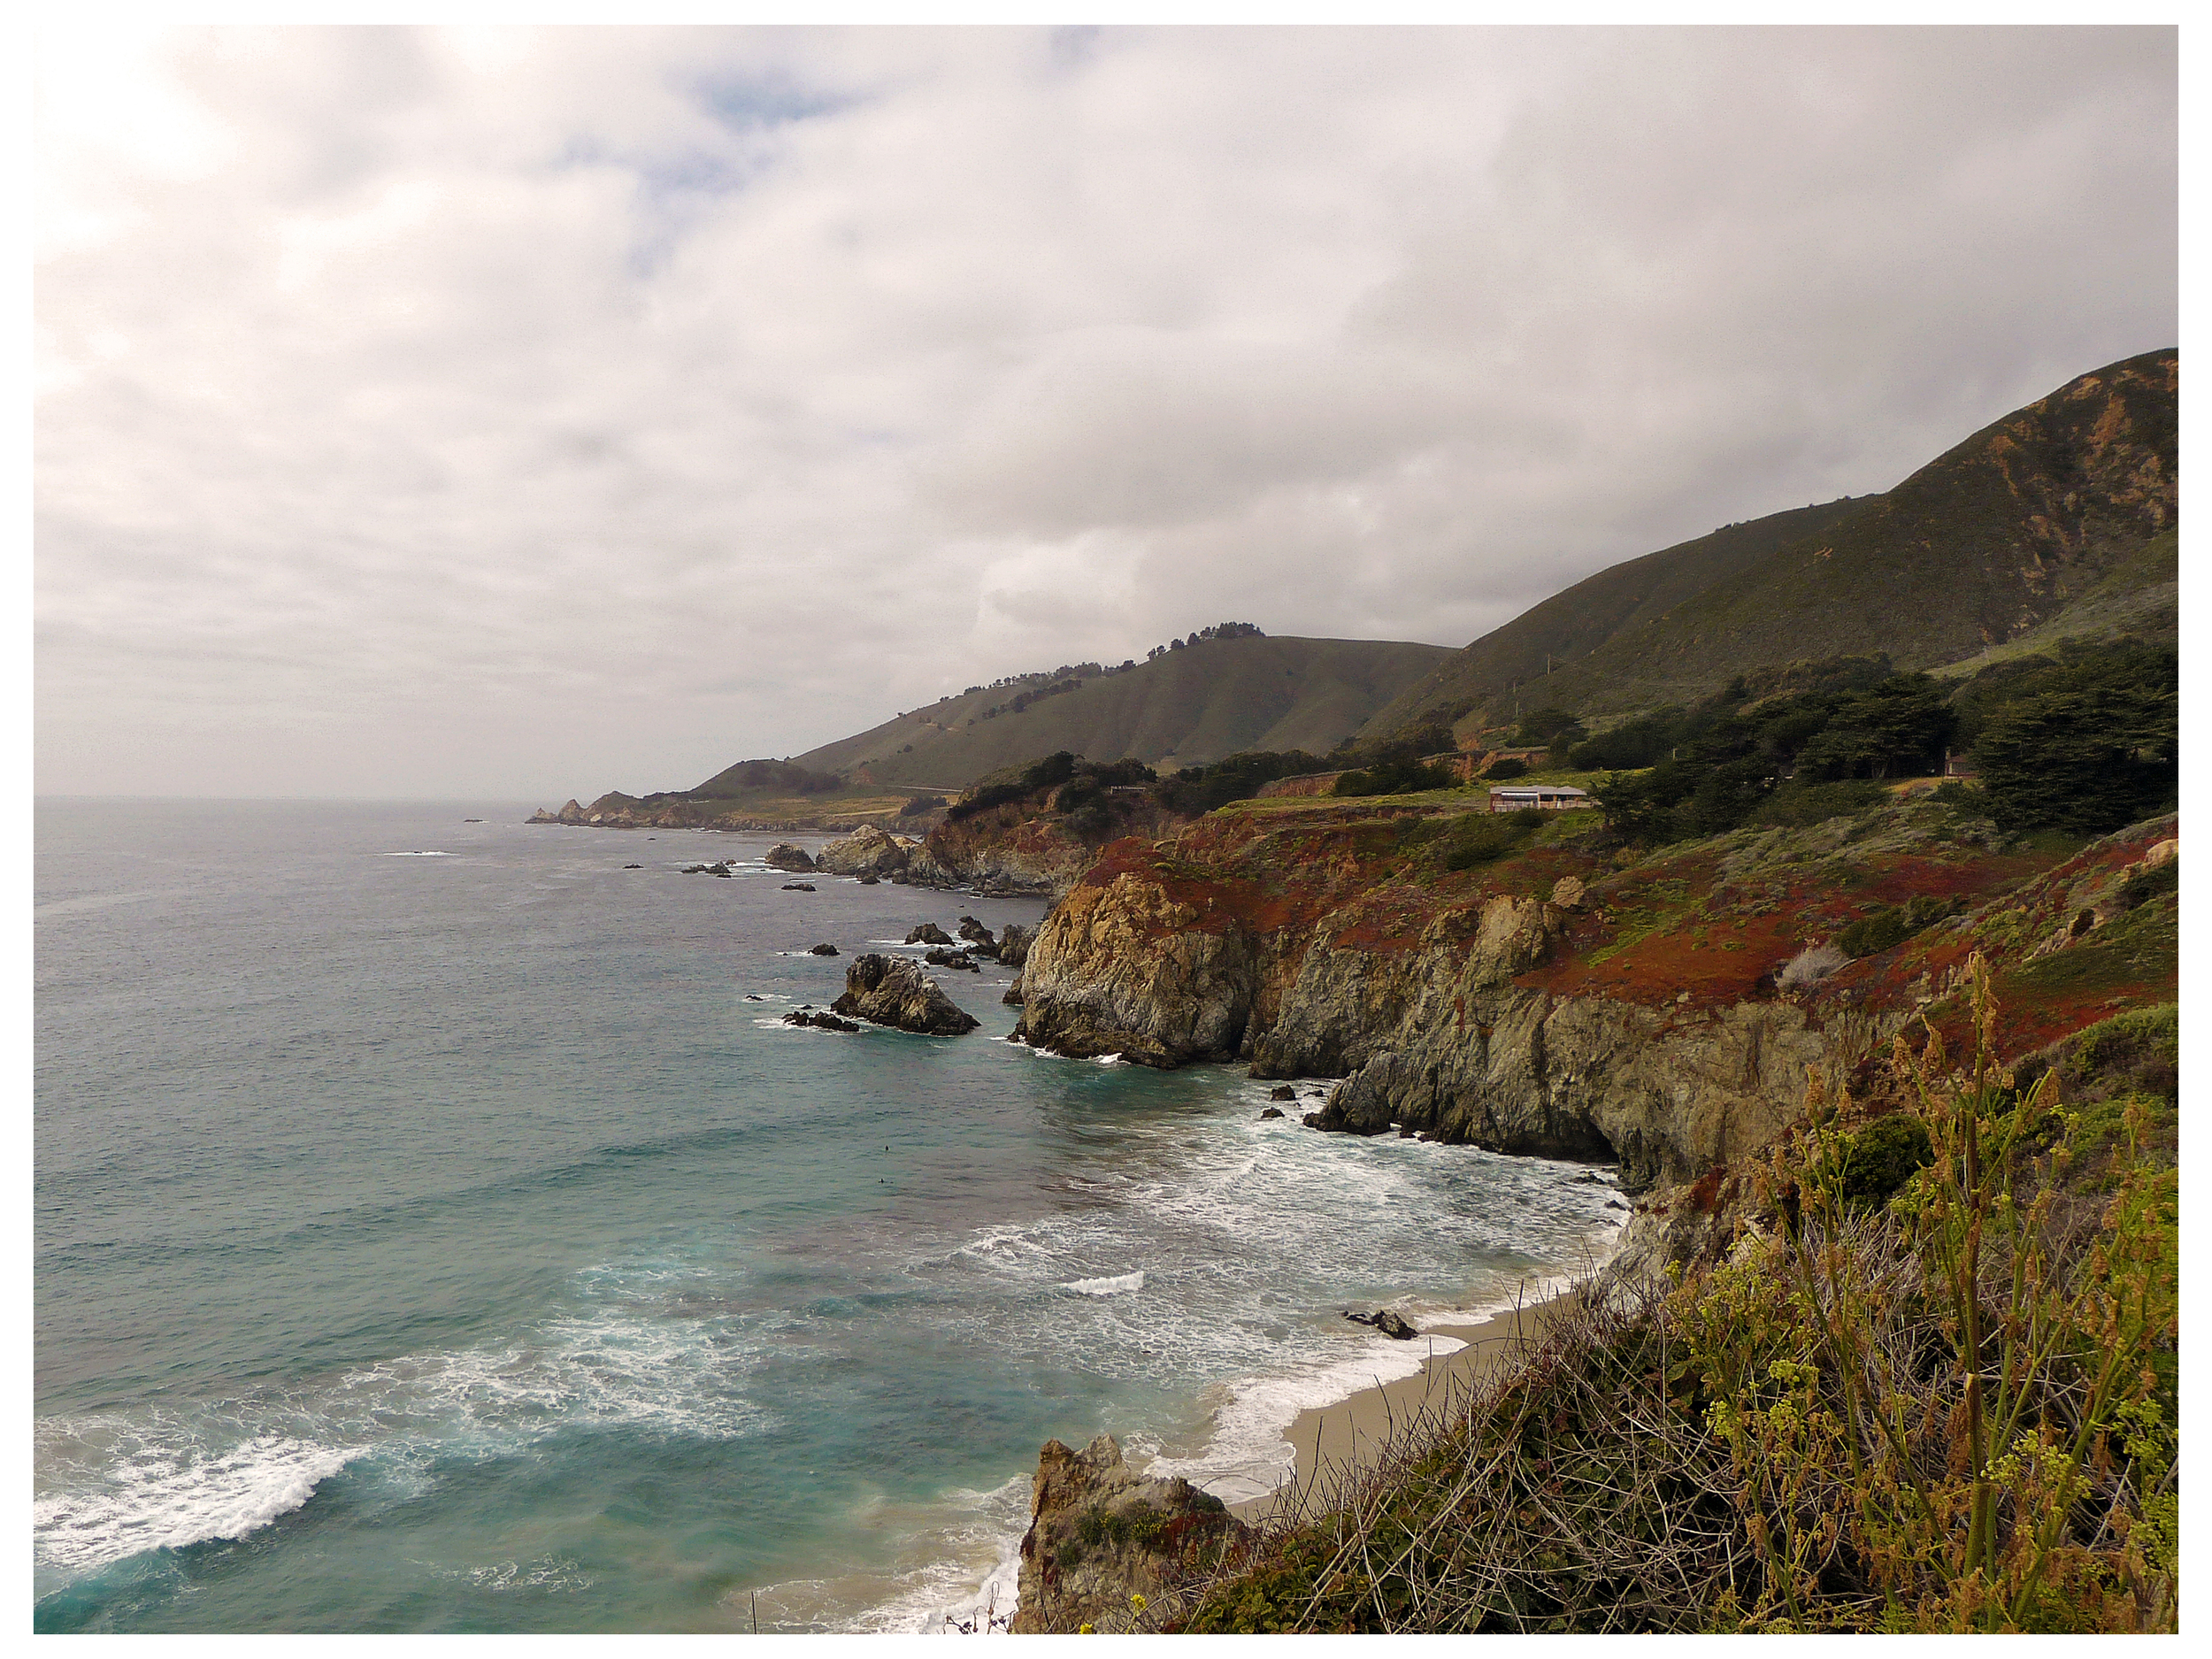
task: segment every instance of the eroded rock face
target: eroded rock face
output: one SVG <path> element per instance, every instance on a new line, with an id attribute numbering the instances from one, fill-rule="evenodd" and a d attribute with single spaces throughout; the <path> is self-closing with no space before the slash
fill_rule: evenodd
<path id="1" fill-rule="evenodd" d="M 764 862 L 772 868 L 794 873 L 812 873 L 817 867 L 813 857 L 803 850 L 788 843 L 780 843 L 764 855 Z"/>
<path id="2" fill-rule="evenodd" d="M 910 1032 L 934 1035 L 959 1035 L 973 1030 L 979 1022 L 954 1004 L 942 990 L 911 960 L 870 953 L 856 957 L 847 969 L 847 990 L 833 1005 L 833 1013 Z"/>
<path id="3" fill-rule="evenodd" d="M 1118 1054 L 1135 1063 L 1168 1068 L 1194 1059 L 1233 1059 L 1245 1038 L 1258 975 L 1254 953 L 1240 930 L 1217 931 L 1202 926 L 1201 911 L 1171 897 L 1159 885 L 1125 872 L 1104 887 L 1080 886 L 1071 890 L 1041 926 L 1025 956 L 1021 985 L 1025 1009 L 1016 1034 L 1027 1042 L 1078 1058 Z"/>
<path id="4" fill-rule="evenodd" d="M 980 893 L 1005 895 L 1056 895 L 1066 891 L 1088 868 L 1094 856 L 1093 850 L 1056 822 L 1036 818 L 1007 824 L 995 813 L 956 822 L 948 822 L 931 831 L 925 846 L 933 860 Z"/>
<path id="5" fill-rule="evenodd" d="M 1387 950 L 1340 942 L 1330 926 L 1267 933 L 1212 916 L 1140 873 L 1125 871 L 1102 885 L 1079 885 L 1041 925 L 1022 976 L 1019 1037 L 1078 1058 L 1111 1053 L 1154 1065 L 1245 1057 L 1256 1077 L 1342 1076 L 1310 1126 L 1365 1134 L 1399 1132 L 1518 1154 L 1619 1161 L 1632 1187 L 1686 1179 L 1766 1144 L 1802 1106 L 1807 1068 L 1832 1063 L 1832 1043 L 1794 1003 L 1752 1002 L 1694 1010 L 1553 994 L 1515 982 L 1554 953 L 1569 912 L 1586 902 L 1580 882 L 1557 884 L 1555 902 L 1503 894 L 1432 914 L 1417 937 Z"/>
<path id="6" fill-rule="evenodd" d="M 1177 1610 L 1179 1588 L 1216 1557 L 1224 1545 L 1248 1532 L 1219 1501 L 1180 1479 L 1148 1481 L 1130 1471 L 1116 1440 L 1102 1433 L 1079 1453 L 1055 1440 L 1043 1446 L 1033 1486 L 1032 1522 L 1021 1545 L 1018 1606 L 1010 1628 L 1012 1633 L 1073 1633 L 1088 1623 L 1103 1634 L 1159 1626 Z M 1132 1608 L 1133 1596 L 1145 1597 L 1147 1609 L 1140 1618 Z"/>
<path id="7" fill-rule="evenodd" d="M 1002 928 L 997 948 L 998 959 L 1005 965 L 1019 968 L 1025 964 L 1037 929 L 1010 923 Z"/>

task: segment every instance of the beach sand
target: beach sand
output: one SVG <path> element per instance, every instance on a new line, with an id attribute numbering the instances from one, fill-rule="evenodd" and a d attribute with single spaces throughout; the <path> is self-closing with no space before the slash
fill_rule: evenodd
<path id="1" fill-rule="evenodd" d="M 1426 1361 L 1419 1373 L 1363 1391 L 1345 1401 L 1302 1412 L 1286 1432 L 1296 1453 L 1296 1472 L 1277 1493 L 1231 1505 L 1232 1511 L 1248 1522 L 1263 1523 L 1295 1505 L 1303 1489 L 1325 1494 L 1347 1471 L 1371 1468 L 1396 1430 L 1424 1415 L 1441 1417 L 1448 1409 L 1463 1406 L 1479 1385 L 1540 1338 L 1548 1318 L 1573 1306 L 1574 1292 L 1466 1325 L 1433 1326 L 1411 1340 L 1417 1346 L 1431 1336 L 1457 1338 L 1467 1346 Z"/>

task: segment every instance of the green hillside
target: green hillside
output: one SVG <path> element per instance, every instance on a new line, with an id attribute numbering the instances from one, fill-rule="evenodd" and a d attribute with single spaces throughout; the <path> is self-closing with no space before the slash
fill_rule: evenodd
<path id="1" fill-rule="evenodd" d="M 858 783 L 957 789 L 988 772 L 1064 749 L 1101 762 L 1131 757 L 1167 768 L 1211 761 L 1246 749 L 1304 749 L 1322 754 L 1358 730 L 1380 708 L 1453 653 L 1448 648 L 1404 642 L 1249 636 L 1202 641 L 1115 672 L 1034 676 L 948 698 L 853 736 L 794 757 L 794 764 L 816 772 L 840 772 Z"/>
<path id="2" fill-rule="evenodd" d="M 2020 640 L 2095 595 L 2109 622 L 2135 597 L 2146 615 L 2157 603 L 2123 572 L 2177 521 L 2177 351 L 2135 357 L 2083 377 L 1974 434 L 1885 495 L 1854 503 L 1827 523 L 1786 537 L 1730 572 L 1712 553 L 1668 567 L 1684 587 L 1709 570 L 1716 579 L 1655 615 L 1650 603 L 1606 631 L 1620 607 L 1606 580 L 1635 568 L 1626 565 L 1581 585 L 1609 598 L 1591 627 L 1603 641 L 1550 675 L 1541 700 L 1592 717 L 1692 701 L 1748 669 L 1838 654 L 1886 652 L 1900 669 L 1937 668 Z M 1511 715 L 1511 689 L 1497 685 L 1495 634 L 1468 647 L 1455 663 L 1379 713 L 1370 731 L 1440 717 L 1485 726 Z"/>
<path id="3" fill-rule="evenodd" d="M 1735 576 L 1799 537 L 1820 534 L 1876 498 L 1862 497 L 1793 510 L 1725 526 L 1707 535 L 1607 568 L 1542 602 L 1451 657 L 1377 713 L 1368 735 L 1377 735 L 1424 720 L 1449 720 L 1588 656 L 1617 635 L 1652 622 L 1727 577 Z M 1548 702 L 1547 693 L 1531 690 L 1523 698 Z"/>

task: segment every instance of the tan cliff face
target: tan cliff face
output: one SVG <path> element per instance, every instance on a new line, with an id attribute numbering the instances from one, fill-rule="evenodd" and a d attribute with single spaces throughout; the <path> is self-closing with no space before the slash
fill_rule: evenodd
<path id="1" fill-rule="evenodd" d="M 1479 872 L 1450 873 L 1432 856 L 1441 817 L 1372 804 L 1215 815 L 1159 843 L 1129 840 L 1110 846 L 1041 925 L 1025 975 L 1021 1038 L 1074 1056 L 1118 1053 L 1143 1064 L 1243 1059 L 1259 1077 L 1340 1076 L 1316 1125 L 1374 1134 L 1394 1128 L 1509 1152 L 1617 1159 L 1632 1186 L 1686 1182 L 1766 1146 L 1801 1111 L 1809 1071 L 1843 1080 L 1865 1065 L 1920 1010 L 1941 1019 L 1946 988 L 1972 949 L 2023 964 L 2006 982 L 2028 995 L 2039 971 L 2055 988 L 2022 1004 L 2018 1029 L 2042 1041 L 2103 1016 L 2116 987 L 2155 1001 L 2171 983 L 2170 957 L 2102 969 L 2094 1004 L 2030 953 L 2104 937 L 2071 921 L 2142 864 L 2171 820 L 2124 832 L 2065 860 L 1999 848 L 1986 825 L 1956 823 L 1943 808 L 1902 802 L 1870 818 L 1793 830 L 1744 831 L 1617 871 L 1593 838 L 1551 839 Z M 1897 948 L 1795 990 L 1777 982 L 1783 964 L 1870 910 L 1934 895 L 1952 911 Z M 2017 917 L 2041 905 L 2066 926 L 2029 940 Z"/>

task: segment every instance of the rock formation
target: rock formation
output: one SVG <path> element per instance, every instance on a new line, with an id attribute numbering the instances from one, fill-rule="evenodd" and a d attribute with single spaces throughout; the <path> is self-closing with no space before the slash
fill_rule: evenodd
<path id="1" fill-rule="evenodd" d="M 912 1033 L 936 1035 L 959 1035 L 973 1030 L 979 1022 L 955 1005 L 941 988 L 911 960 L 870 953 L 855 957 L 847 969 L 847 990 L 832 1006 L 835 1013 Z"/>
<path id="2" fill-rule="evenodd" d="M 957 942 L 933 922 L 925 921 L 912 927 L 903 942 L 909 945 L 920 944 L 950 948 Z"/>
<path id="3" fill-rule="evenodd" d="M 801 849 L 788 843 L 779 843 L 764 856 L 764 862 L 772 868 L 794 873 L 813 873 L 817 867 L 812 856 Z"/>
<path id="4" fill-rule="evenodd" d="M 815 858 L 817 870 L 839 875 L 886 877 L 906 869 L 910 849 L 920 843 L 901 839 L 874 826 L 864 826 L 849 835 L 827 844 Z"/>
<path id="5" fill-rule="evenodd" d="M 1396 1132 L 1509 1152 L 1616 1161 L 1630 1190 L 1696 1179 L 1764 1146 L 1801 1110 L 1809 1070 L 1844 1079 L 1881 1051 L 1914 1010 L 1938 1002 L 1973 949 L 2025 962 L 2040 942 L 2058 950 L 2093 947 L 2122 884 L 2173 831 L 2168 819 L 2131 827 L 2022 887 L 2023 865 L 1937 809 L 1901 803 L 1876 819 L 1737 833 L 1616 871 L 1590 837 L 1457 874 L 1440 866 L 1424 809 L 1318 806 L 1294 816 L 1217 814 L 1164 842 L 1118 841 L 1043 921 L 1021 972 L 1019 1038 L 1079 1058 L 1113 1053 L 1145 1064 L 1243 1059 L 1258 1078 L 1340 1077 L 1309 1125 L 1361 1133 Z M 1956 902 L 1961 912 L 1798 995 L 1776 987 L 1775 968 L 1871 908 L 1925 892 Z M 2097 1012 L 2026 981 L 2012 995 L 2052 1001 L 2046 1024 L 2023 1023 L 2023 1052 Z"/>
<path id="6" fill-rule="evenodd" d="M 784 1016 L 781 1024 L 795 1026 L 809 1026 L 845 1033 L 857 1033 L 861 1027 L 852 1021 L 838 1018 L 835 1014 L 802 1010 L 790 1012 Z"/>
<path id="7" fill-rule="evenodd" d="M 1158 1627 L 1174 1614 L 1179 1588 L 1248 1532 L 1217 1500 L 1180 1479 L 1145 1480 L 1128 1469 L 1116 1440 L 1101 1433 L 1079 1454 L 1055 1440 L 1043 1446 L 1033 1483 L 1031 1525 L 1021 1543 L 1018 1602 L 1010 1633 L 1075 1633 L 1088 1624 L 1102 1634 Z M 1141 1614 L 1133 1604 L 1133 1597 L 1145 1598 Z"/>

